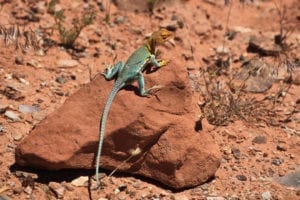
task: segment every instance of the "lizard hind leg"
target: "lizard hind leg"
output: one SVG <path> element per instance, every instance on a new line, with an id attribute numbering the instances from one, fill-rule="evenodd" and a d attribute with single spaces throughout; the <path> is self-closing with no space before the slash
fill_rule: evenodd
<path id="1" fill-rule="evenodd" d="M 144 79 L 144 78 L 141 72 L 138 75 L 138 79 L 139 91 L 141 96 L 146 96 L 150 94 L 153 94 L 153 92 L 158 90 L 164 86 L 160 85 L 155 85 L 152 87 L 146 90 L 145 88 Z"/>
<path id="2" fill-rule="evenodd" d="M 124 67 L 124 63 L 121 61 L 116 64 L 112 66 L 108 66 L 103 73 L 100 73 L 106 78 L 104 79 L 110 80 Z"/>

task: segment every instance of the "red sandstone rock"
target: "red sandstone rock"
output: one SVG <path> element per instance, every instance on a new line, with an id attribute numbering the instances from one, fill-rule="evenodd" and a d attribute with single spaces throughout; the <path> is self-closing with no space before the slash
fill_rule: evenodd
<path id="1" fill-rule="evenodd" d="M 149 98 L 137 96 L 137 87 L 129 86 L 119 92 L 111 108 L 107 123 L 107 129 L 101 159 L 101 167 L 112 170 L 130 156 L 130 151 L 139 147 L 143 152 L 132 158 L 125 164 L 121 166 L 120 170 L 149 177 L 159 181 L 173 188 L 177 189 L 199 185 L 214 175 L 220 164 L 220 153 L 210 134 L 202 130 L 197 133 L 194 129 L 196 118 L 196 105 L 193 101 L 191 91 L 185 71 L 178 65 L 171 63 L 166 67 L 145 76 L 147 89 L 156 84 L 165 85 L 162 89 Z M 49 116 L 39 124 L 35 128 L 20 144 L 16 150 L 16 162 L 20 165 L 52 170 L 57 170 L 65 168 L 94 168 L 95 153 L 97 152 L 98 142 L 99 122 L 103 107 L 114 81 L 107 82 L 99 75 L 94 81 L 84 86 L 67 100 L 63 106 Z"/>

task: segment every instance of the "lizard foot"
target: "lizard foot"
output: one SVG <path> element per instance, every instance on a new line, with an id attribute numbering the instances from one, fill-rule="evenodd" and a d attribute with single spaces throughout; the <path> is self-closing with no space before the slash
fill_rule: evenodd
<path id="1" fill-rule="evenodd" d="M 109 78 L 112 72 L 113 67 L 111 66 L 107 66 L 107 68 L 100 74 L 103 75 L 106 79 L 110 79 Z"/>
<path id="2" fill-rule="evenodd" d="M 161 60 L 157 63 L 159 63 L 159 67 L 163 67 L 167 65 L 170 61 L 166 60 Z"/>

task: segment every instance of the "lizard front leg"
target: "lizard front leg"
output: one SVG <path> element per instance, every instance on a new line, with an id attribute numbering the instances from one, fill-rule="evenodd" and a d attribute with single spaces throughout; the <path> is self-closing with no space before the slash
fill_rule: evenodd
<path id="1" fill-rule="evenodd" d="M 164 60 L 158 60 L 156 59 L 154 54 L 151 54 L 150 57 L 150 63 L 155 66 L 157 67 L 161 67 L 166 66 L 169 62 L 170 61 Z"/>
<path id="2" fill-rule="evenodd" d="M 152 92 L 150 91 L 156 90 L 162 88 L 162 86 L 160 85 L 156 85 L 146 90 L 145 89 L 144 78 L 142 72 L 139 72 L 137 76 L 138 78 L 139 91 L 141 96 L 146 96 L 150 94 Z"/>
<path id="3" fill-rule="evenodd" d="M 104 72 L 101 74 L 106 78 L 104 79 L 110 80 L 124 67 L 124 63 L 121 61 L 116 64 L 112 66 L 108 66 Z"/>

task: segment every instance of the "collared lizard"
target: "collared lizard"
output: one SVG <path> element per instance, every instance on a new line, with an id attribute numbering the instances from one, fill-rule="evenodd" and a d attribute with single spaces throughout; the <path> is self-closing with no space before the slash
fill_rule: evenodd
<path id="1" fill-rule="evenodd" d="M 102 73 L 107 80 L 112 79 L 117 74 L 117 78 L 113 87 L 107 99 L 102 116 L 100 124 L 99 143 L 97 155 L 96 160 L 96 174 L 97 188 L 99 185 L 99 170 L 100 160 L 103 142 L 105 133 L 105 129 L 107 118 L 112 102 L 116 95 L 119 90 L 126 85 L 130 84 L 136 80 L 138 81 L 140 96 L 147 96 L 152 90 L 157 88 L 157 86 L 154 86 L 146 90 L 144 86 L 144 79 L 142 73 L 145 67 L 150 63 L 157 67 L 161 67 L 167 65 L 168 62 L 165 60 L 157 60 L 155 57 L 155 50 L 158 45 L 162 44 L 168 40 L 173 37 L 173 33 L 164 28 L 152 33 L 152 34 L 145 44 L 132 53 L 128 59 L 125 64 L 121 61 L 116 64 L 112 66 L 107 67 L 106 72 Z"/>

